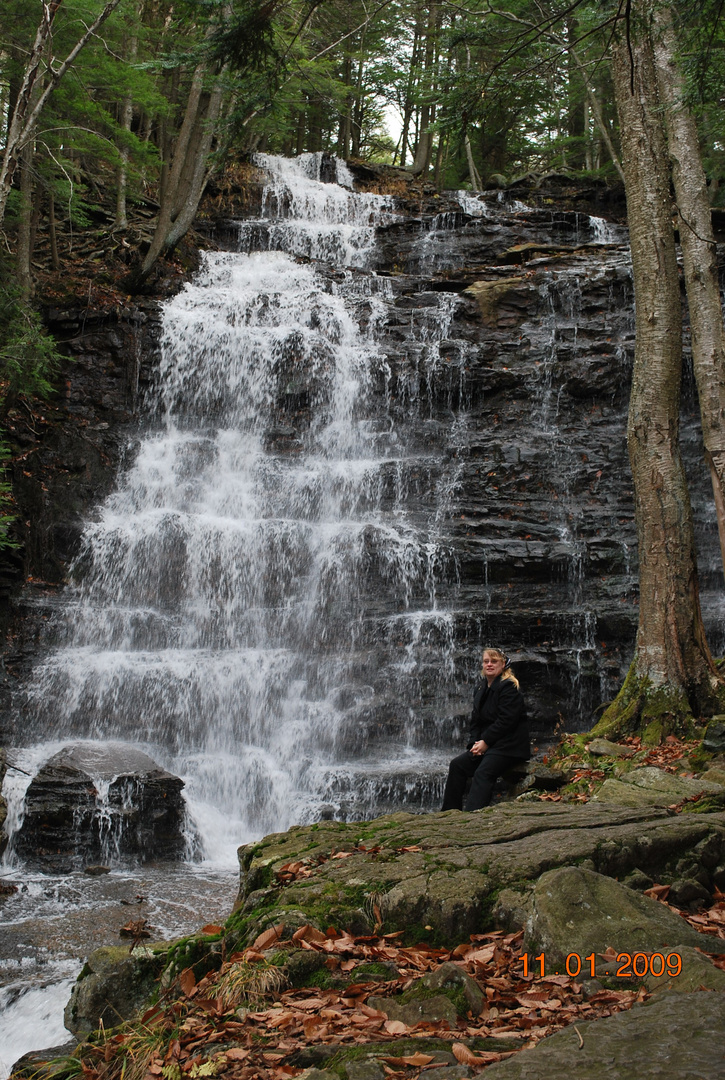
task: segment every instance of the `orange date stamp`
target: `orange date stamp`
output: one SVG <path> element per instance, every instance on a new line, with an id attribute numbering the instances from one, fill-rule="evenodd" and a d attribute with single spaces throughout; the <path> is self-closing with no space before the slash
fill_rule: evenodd
<path id="1" fill-rule="evenodd" d="M 528 953 L 523 953 L 520 958 L 523 964 L 523 974 L 526 978 L 530 973 L 543 978 L 547 975 L 566 975 L 572 978 L 589 977 L 593 978 L 599 975 L 641 979 L 649 974 L 657 978 L 667 975 L 671 977 L 677 977 L 682 972 L 682 957 L 677 953 L 618 953 L 612 960 L 607 970 L 596 972 L 596 955 L 594 951 L 585 957 L 573 952 L 567 955 L 562 970 L 552 970 L 547 967 L 545 952 L 535 956 L 530 957 Z"/>

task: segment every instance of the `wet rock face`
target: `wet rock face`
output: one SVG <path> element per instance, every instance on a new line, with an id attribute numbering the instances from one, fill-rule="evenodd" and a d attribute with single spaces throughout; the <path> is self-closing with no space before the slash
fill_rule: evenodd
<path id="1" fill-rule="evenodd" d="M 109 744 L 78 744 L 65 748 L 49 760 L 36 775 L 26 792 L 24 821 L 14 840 L 14 851 L 30 865 L 48 872 L 66 873 L 94 862 L 116 862 L 129 859 L 144 862 L 152 859 L 179 858 L 184 854 L 185 804 L 182 795 L 183 781 L 162 769 L 147 755 L 131 748 Z"/>
<path id="2" fill-rule="evenodd" d="M 7 836 L 4 828 L 7 815 L 7 805 L 5 800 L 0 794 L 0 856 L 3 853 L 7 844 Z M 0 791 L 2 788 L 6 771 L 6 760 L 5 751 L 0 748 Z"/>
<path id="3" fill-rule="evenodd" d="M 29 424 L 21 408 L 11 412 L 7 425 L 9 442 L 25 455 L 13 466 L 13 491 L 20 508 L 19 528 L 23 539 L 24 574 L 49 583 L 62 581 L 76 551 L 87 511 L 107 493 L 114 483 L 155 357 L 158 337 L 158 304 L 145 299 L 112 312 L 98 313 L 88 310 L 48 310 L 46 321 L 68 359 L 58 377 L 58 391 L 44 407 L 42 419 Z"/>

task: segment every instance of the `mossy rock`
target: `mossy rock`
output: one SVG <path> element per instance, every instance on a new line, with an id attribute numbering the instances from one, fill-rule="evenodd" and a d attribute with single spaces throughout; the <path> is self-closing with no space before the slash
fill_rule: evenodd
<path id="1" fill-rule="evenodd" d="M 88 1034 L 102 1026 L 112 1028 L 124 1021 L 132 1018 L 149 1003 L 158 986 L 158 981 L 167 960 L 171 942 L 140 946 L 129 952 L 128 946 L 99 948 L 92 953 L 81 970 L 64 1013 L 64 1020 L 67 1030 L 77 1036 Z"/>
<path id="2" fill-rule="evenodd" d="M 673 958 L 665 963 L 662 974 L 654 975 L 649 972 L 642 981 L 649 992 L 655 994 L 674 992 L 695 992 L 703 989 L 725 993 L 725 971 L 714 965 L 711 959 L 698 950 L 688 946 L 679 946 L 667 951 L 670 957 L 678 956 L 681 960 L 681 967 L 678 974 L 671 974 L 677 971 L 678 964 Z M 659 964 L 655 970 L 659 971 Z"/>
<path id="3" fill-rule="evenodd" d="M 616 740 L 628 735 L 641 735 L 643 744 L 652 746 L 659 745 L 668 734 L 690 739 L 696 736 L 697 726 L 684 690 L 680 688 L 667 686 L 654 687 L 647 678 L 637 677 L 634 662 L 630 668 L 620 692 L 607 708 L 591 732 L 589 737 Z"/>
<path id="4" fill-rule="evenodd" d="M 455 1029 L 459 1014 L 457 1004 L 453 1002 L 448 994 L 441 993 L 426 995 L 420 993 L 413 995 L 402 995 L 398 998 L 371 995 L 368 999 L 368 1005 L 385 1013 L 389 1020 L 402 1022 L 411 1028 L 420 1023 L 436 1023 L 445 1020 L 450 1028 Z"/>
<path id="5" fill-rule="evenodd" d="M 725 786 L 699 779 L 692 779 L 676 776 L 654 767 L 645 767 L 636 769 L 621 775 L 620 779 L 608 778 L 594 796 L 594 801 L 614 803 L 633 807 L 650 805 L 666 807 L 704 794 L 715 797 L 714 805 L 706 808 L 722 810 L 725 799 Z M 706 812 L 701 800 L 695 804 L 700 812 Z"/>
<path id="6" fill-rule="evenodd" d="M 721 754 L 725 753 L 725 715 L 712 716 L 707 726 L 703 739 L 703 749 L 708 752 L 717 754 Z"/>
<path id="7" fill-rule="evenodd" d="M 383 1042 L 339 1046 L 334 1044 L 310 1044 L 302 1048 L 290 1057 L 290 1063 L 297 1068 L 320 1067 L 333 1072 L 342 1079 L 348 1077 L 348 1067 L 353 1064 L 367 1062 L 376 1063 L 389 1056 L 397 1057 L 419 1053 L 431 1055 L 436 1063 L 449 1066 L 455 1062 L 450 1041 L 442 1039 L 406 1037 Z M 487 1050 L 506 1051 L 520 1049 L 520 1041 L 514 1039 L 475 1037 L 460 1039 L 467 1047 L 475 1052 Z"/>
<path id="8" fill-rule="evenodd" d="M 637 868 L 659 881 L 671 861 L 689 855 L 706 837 L 715 837 L 719 851 L 725 851 L 725 813 L 673 815 L 668 810 L 649 806 L 630 808 L 611 804 L 517 803 L 513 801 L 470 814 L 454 811 L 425 815 L 395 814 L 364 823 L 322 823 L 275 835 L 239 853 L 245 868 L 237 909 L 227 923 L 227 954 L 252 942 L 263 929 L 282 923 L 288 936 L 288 921 L 308 922 L 324 932 L 329 927 L 372 935 L 380 914 L 383 933 L 403 931 L 400 942 L 457 945 L 471 934 L 494 928 L 496 900 L 504 889 L 519 891 L 552 867 L 587 863 L 599 873 L 622 877 Z M 293 881 L 279 881 L 276 871 L 286 863 L 301 859 L 308 852 L 310 875 Z M 255 881 L 258 857 L 269 870 L 273 884 L 245 895 L 245 885 Z M 345 849 L 352 854 L 338 860 L 330 856 Z"/>
<path id="9" fill-rule="evenodd" d="M 709 992 L 688 994 L 675 993 L 654 997 L 651 1002 L 598 1020 L 579 1021 L 505 1061 L 488 1066 L 483 1074 L 486 1080 L 559 1080 L 567 1075 L 582 1080 L 598 1080 L 631 1077 L 641 1080 L 659 1080 L 663 1077 L 694 1078 L 701 1080 L 722 1080 L 722 1065 L 725 1054 L 725 1027 L 721 1021 L 725 1012 L 725 994 Z"/>
<path id="10" fill-rule="evenodd" d="M 524 944 L 526 951 L 545 952 L 547 969 L 564 973 L 567 955 L 576 953 L 582 960 L 593 953 L 598 956 L 610 948 L 620 953 L 668 951 L 684 944 L 694 948 L 702 945 L 704 938 L 664 905 L 625 886 L 609 877 L 578 867 L 565 867 L 542 874 L 533 889 L 531 913 L 526 925 Z M 707 944 L 714 952 L 725 953 L 725 940 L 708 937 Z"/>

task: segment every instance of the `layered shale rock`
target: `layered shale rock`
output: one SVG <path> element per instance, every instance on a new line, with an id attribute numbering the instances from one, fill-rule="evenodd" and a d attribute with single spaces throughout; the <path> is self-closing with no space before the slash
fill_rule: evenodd
<path id="1" fill-rule="evenodd" d="M 68 746 L 52 757 L 38 772 L 27 789 L 22 824 L 13 841 L 14 851 L 30 865 L 49 872 L 64 873 L 94 862 L 112 862 L 128 859 L 142 862 L 157 858 L 179 858 L 185 850 L 186 811 L 182 795 L 183 781 L 162 769 L 147 755 L 133 748 L 114 744 L 81 744 Z"/>

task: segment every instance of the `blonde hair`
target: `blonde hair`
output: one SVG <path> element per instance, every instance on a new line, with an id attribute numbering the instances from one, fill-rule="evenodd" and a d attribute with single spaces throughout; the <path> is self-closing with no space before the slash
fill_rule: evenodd
<path id="1" fill-rule="evenodd" d="M 509 659 L 503 651 L 497 648 L 490 648 L 488 647 L 483 650 L 483 654 L 488 653 L 503 661 L 505 666 L 501 676 L 502 681 L 507 680 L 512 681 L 518 690 L 520 685 L 518 680 L 510 668 L 510 663 Z M 482 667 L 481 675 L 485 677 L 485 673 Z"/>

